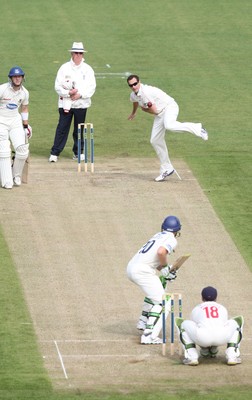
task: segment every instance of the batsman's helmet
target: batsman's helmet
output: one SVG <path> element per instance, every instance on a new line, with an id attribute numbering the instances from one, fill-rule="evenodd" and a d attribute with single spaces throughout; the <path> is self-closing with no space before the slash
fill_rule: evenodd
<path id="1" fill-rule="evenodd" d="M 23 78 L 25 74 L 24 71 L 18 66 L 14 66 L 16 67 L 11 68 L 9 72 L 8 77 L 10 78 L 14 76 L 23 76 Z"/>
<path id="2" fill-rule="evenodd" d="M 167 217 L 166 217 L 162 224 L 161 229 L 163 231 L 173 232 L 177 232 L 181 230 L 181 224 L 179 220 L 176 216 L 169 216 Z"/>

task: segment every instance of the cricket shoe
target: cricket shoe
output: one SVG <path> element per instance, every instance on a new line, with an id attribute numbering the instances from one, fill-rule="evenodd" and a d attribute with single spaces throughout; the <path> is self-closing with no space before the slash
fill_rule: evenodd
<path id="1" fill-rule="evenodd" d="M 241 358 L 239 357 L 233 357 L 231 358 L 232 357 L 228 358 L 227 363 L 227 365 L 231 365 L 230 366 L 234 365 L 241 364 Z"/>
<path id="2" fill-rule="evenodd" d="M 183 360 L 183 364 L 186 365 L 193 366 L 197 366 L 199 363 L 200 362 L 196 359 L 193 360 L 186 358 Z"/>
<path id="3" fill-rule="evenodd" d="M 208 140 L 208 133 L 205 128 L 202 127 L 201 130 L 201 138 L 206 141 Z"/>
<path id="4" fill-rule="evenodd" d="M 18 176 L 17 176 L 13 178 L 14 184 L 16 186 L 20 186 L 21 184 L 21 178 Z"/>
<path id="5" fill-rule="evenodd" d="M 147 344 L 145 345 L 152 344 L 162 344 L 162 339 L 161 339 L 158 337 L 157 337 L 153 339 L 149 334 L 148 336 L 142 335 L 141 338 L 141 344 Z"/>
<path id="6" fill-rule="evenodd" d="M 85 160 L 85 158 L 84 154 L 81 154 L 80 156 L 80 160 L 83 161 Z M 74 154 L 72 158 L 74 160 L 78 160 L 78 155 Z"/>
<path id="7" fill-rule="evenodd" d="M 2 187 L 5 189 L 12 189 L 13 185 L 14 184 L 10 182 L 6 182 L 6 184 Z"/>
<path id="8" fill-rule="evenodd" d="M 56 163 L 58 159 L 58 156 L 54 155 L 50 155 L 49 160 L 47 161 L 51 162 Z"/>
<path id="9" fill-rule="evenodd" d="M 167 171 L 166 171 L 161 174 L 156 178 L 155 179 L 156 182 L 160 182 L 165 180 L 168 177 L 174 173 L 174 170 L 170 171 L 171 172 Z"/>

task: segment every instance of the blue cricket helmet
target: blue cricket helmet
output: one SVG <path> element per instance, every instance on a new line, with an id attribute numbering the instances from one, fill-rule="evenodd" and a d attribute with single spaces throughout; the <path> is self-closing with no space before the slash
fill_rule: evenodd
<path id="1" fill-rule="evenodd" d="M 181 224 L 179 219 L 175 216 L 169 216 L 167 217 L 166 217 L 162 224 L 161 229 L 163 231 L 173 232 L 177 232 L 181 230 Z"/>
<path id="2" fill-rule="evenodd" d="M 14 67 L 10 69 L 8 76 L 10 78 L 14 76 L 23 76 L 23 78 L 25 74 L 21 67 L 17 66 L 14 66 Z"/>

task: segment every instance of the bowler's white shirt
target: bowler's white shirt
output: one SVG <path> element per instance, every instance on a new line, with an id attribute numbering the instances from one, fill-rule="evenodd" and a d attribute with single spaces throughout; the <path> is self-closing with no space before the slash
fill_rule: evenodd
<path id="1" fill-rule="evenodd" d="M 130 97 L 130 101 L 133 102 L 138 102 L 138 104 L 142 107 L 148 108 L 147 107 L 147 103 L 150 102 L 156 105 L 157 109 L 158 112 L 162 111 L 165 107 L 175 102 L 175 100 L 170 96 L 159 88 L 143 84 L 140 84 L 140 87 L 138 93 L 131 92 Z"/>

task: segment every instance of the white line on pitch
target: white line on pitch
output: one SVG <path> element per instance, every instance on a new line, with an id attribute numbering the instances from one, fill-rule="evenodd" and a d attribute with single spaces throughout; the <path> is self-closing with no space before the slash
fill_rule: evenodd
<path id="1" fill-rule="evenodd" d="M 127 76 L 130 74 L 127 72 L 97 72 L 99 73 L 95 73 L 95 75 L 102 75 L 117 76 Z"/>
<path id="2" fill-rule="evenodd" d="M 71 355 L 64 355 L 61 357 L 68 358 L 88 358 L 95 357 L 93 358 L 99 357 L 99 358 L 103 357 L 107 357 L 111 358 L 116 357 L 126 357 L 124 358 L 132 357 L 136 359 L 138 358 L 138 356 L 135 354 L 130 355 L 122 354 L 103 354 L 89 354 L 77 355 L 73 355 L 69 354 Z M 148 355 L 144 357 L 148 357 L 151 355 Z M 139 356 L 140 357 L 141 357 L 140 355 Z"/>
<path id="3" fill-rule="evenodd" d="M 54 344 L 55 344 L 57 350 L 58 356 L 60 360 L 61 365 L 65 378 L 68 379 L 68 378 L 64 364 L 63 359 L 61 354 L 56 340 L 54 340 Z"/>
<path id="4" fill-rule="evenodd" d="M 107 339 L 109 340 L 103 339 L 64 339 L 58 339 L 57 341 L 53 340 L 54 344 L 55 342 L 60 343 L 64 343 L 71 342 L 75 343 L 84 342 L 117 342 L 126 342 L 130 343 L 132 341 L 130 340 L 112 339 Z M 49 343 L 53 341 L 51 340 L 43 340 L 40 342 L 45 343 Z"/>

